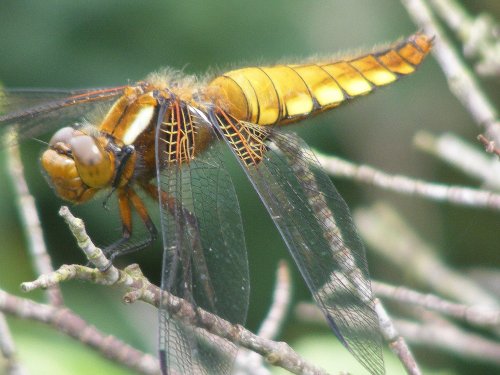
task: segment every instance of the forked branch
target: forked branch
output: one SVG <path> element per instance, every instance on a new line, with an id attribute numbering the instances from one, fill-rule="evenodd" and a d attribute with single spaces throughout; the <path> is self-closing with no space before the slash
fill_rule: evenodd
<path id="1" fill-rule="evenodd" d="M 41 288 L 47 288 L 65 281 L 76 279 L 104 285 L 123 286 L 127 291 L 123 298 L 126 303 L 130 303 L 140 300 L 157 307 L 160 305 L 160 293 L 167 293 L 148 281 L 142 273 L 138 265 L 134 264 L 129 266 L 123 270 L 114 267 L 99 248 L 95 247 L 85 231 L 83 223 L 80 219 L 74 217 L 67 207 L 61 207 L 60 214 L 66 220 L 80 247 L 88 259 L 97 268 L 92 268 L 79 265 L 64 265 L 50 274 L 42 275 L 34 281 L 22 283 L 23 290 L 30 291 Z M 169 295 L 162 301 L 168 301 L 165 306 L 173 316 L 184 324 L 203 329 L 212 334 L 230 341 L 238 346 L 246 348 L 262 355 L 270 364 L 281 367 L 295 374 L 327 374 L 324 370 L 318 368 L 307 362 L 296 353 L 284 342 L 276 342 L 256 335 L 239 325 L 235 325 L 213 314 L 194 306 L 186 301 L 173 295 Z"/>
<path id="2" fill-rule="evenodd" d="M 66 307 L 39 303 L 12 295 L 4 291 L 0 290 L 0 311 L 22 319 L 35 321 L 47 324 L 57 329 L 58 331 L 78 340 L 101 353 L 106 357 L 110 359 L 142 374 L 152 375 L 156 375 L 160 373 L 157 359 L 150 355 L 141 352 L 120 340 L 110 335 L 104 333 L 88 323 L 81 317 Z"/>

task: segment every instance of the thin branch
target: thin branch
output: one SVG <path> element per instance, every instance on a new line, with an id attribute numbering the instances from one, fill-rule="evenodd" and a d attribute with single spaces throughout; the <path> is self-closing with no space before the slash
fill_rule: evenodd
<path id="1" fill-rule="evenodd" d="M 442 20 L 454 31 L 457 36 L 464 44 L 464 52 L 466 56 L 479 58 L 479 62 L 476 67 L 476 71 L 480 74 L 485 75 L 500 75 L 500 51 L 499 26 L 489 14 L 481 14 L 473 18 L 461 4 L 454 0 L 430 0 L 431 5 Z"/>
<path id="2" fill-rule="evenodd" d="M 494 154 L 500 157 L 500 148 L 497 147 L 494 141 L 490 141 L 488 138 L 481 134 L 481 135 L 478 136 L 478 140 L 484 145 L 485 149 L 486 152 Z"/>
<path id="3" fill-rule="evenodd" d="M 289 267 L 285 261 L 280 261 L 276 274 L 276 282 L 274 290 L 272 303 L 267 315 L 263 321 L 257 333 L 261 337 L 268 339 L 275 339 L 280 331 L 290 304 L 291 298 L 291 284 Z"/>
<path id="4" fill-rule="evenodd" d="M 150 283 L 144 276 L 136 264 L 131 265 L 121 271 L 112 265 L 99 248 L 95 247 L 85 231 L 83 222 L 72 215 L 67 207 L 62 207 L 59 214 L 65 219 L 89 261 L 102 270 L 76 265 L 64 265 L 54 272 L 47 275 L 42 275 L 34 281 L 22 283 L 21 287 L 26 291 L 30 291 L 40 288 L 45 288 L 69 280 L 83 280 L 98 284 L 126 287 L 127 291 L 123 298 L 126 303 L 131 303 L 140 300 L 156 307 L 160 307 L 160 297 L 163 292 L 163 303 L 173 318 L 184 324 L 198 328 L 229 341 L 237 345 L 259 353 L 272 365 L 279 366 L 295 374 L 327 374 L 324 370 L 320 369 L 305 361 L 284 342 L 276 342 L 257 336 L 240 325 L 235 325 L 211 313 L 199 308 L 195 308 L 187 301 L 163 291 L 158 287 Z"/>
<path id="5" fill-rule="evenodd" d="M 385 341 L 400 360 L 407 373 L 415 375 L 422 374 L 408 346 L 403 338 L 397 332 L 392 321 L 380 300 L 376 298 L 374 300 L 374 308 L 377 315 L 379 325 L 382 336 Z M 316 312 L 320 312 L 319 307 L 315 310 L 311 311 L 304 303 L 296 310 L 301 319 L 308 318 L 308 314 L 312 314 L 313 319 L 326 321 L 322 313 L 318 317 Z M 332 272 L 329 283 L 330 285 L 333 281 L 342 285 L 349 285 L 350 281 L 343 273 L 337 272 Z M 341 310 L 344 307 L 338 306 L 337 309 Z"/>
<path id="6" fill-rule="evenodd" d="M 413 344 L 428 347 L 438 348 L 458 355 L 462 358 L 471 358 L 489 362 L 496 364 L 500 364 L 500 344 L 476 334 L 466 332 L 452 324 L 445 324 L 441 321 L 434 323 L 417 323 L 404 320 L 395 320 L 396 326 L 400 332 L 407 340 Z"/>
<path id="7" fill-rule="evenodd" d="M 444 351 L 453 353 L 462 357 L 471 358 L 487 362 L 498 364 L 500 361 L 500 343 L 487 339 L 477 334 L 466 332 L 462 329 L 442 319 L 434 319 L 423 322 L 413 322 L 402 319 L 393 319 L 393 325 L 385 325 L 382 320 L 381 324 L 384 331 L 384 337 L 391 342 L 390 347 L 397 355 L 397 348 L 401 346 L 404 350 L 405 343 L 398 340 L 403 338 L 413 345 L 423 346 L 429 348 L 436 348 Z M 327 324 L 322 313 L 317 306 L 311 303 L 299 303 L 296 308 L 296 314 L 301 320 L 314 323 Z"/>
<path id="8" fill-rule="evenodd" d="M 484 94 L 474 76 L 462 61 L 460 57 L 452 47 L 438 23 L 434 18 L 429 8 L 423 0 L 401 0 L 403 4 L 414 21 L 426 34 L 435 36 L 434 46 L 432 52 L 441 67 L 447 79 L 450 90 L 458 99 L 471 115 L 478 126 L 486 129 L 487 136 L 492 138 L 496 143 L 500 142 L 500 124 L 497 111 L 485 94 Z"/>
<path id="9" fill-rule="evenodd" d="M 318 153 L 316 155 L 322 166 L 330 175 L 352 179 L 356 181 L 367 183 L 389 190 L 404 194 L 420 196 L 428 199 L 447 202 L 466 206 L 481 207 L 500 210 L 500 194 L 495 193 L 490 191 L 456 186 L 450 186 L 443 184 L 430 183 L 422 180 L 414 179 L 400 175 L 391 175 L 367 165 L 358 165 L 334 156 L 329 156 Z"/>
<path id="10" fill-rule="evenodd" d="M 425 308 L 466 322 L 477 326 L 484 327 L 500 326 L 500 309 L 495 309 L 476 305 L 474 306 L 455 303 L 445 300 L 435 295 L 429 294 L 424 294 L 405 287 L 397 287 L 378 281 L 372 281 L 372 286 L 376 295 L 381 298 L 393 300 L 405 304 L 411 304 Z"/>
<path id="11" fill-rule="evenodd" d="M 276 338 L 286 317 L 287 312 L 290 304 L 291 296 L 291 284 L 289 267 L 285 261 L 280 261 L 276 274 L 276 281 L 273 296 L 273 300 L 270 308 L 257 333 L 260 337 L 271 340 Z M 267 375 L 271 372 L 264 366 L 263 357 L 252 351 L 239 351 L 235 366 L 236 369 L 235 374 Z"/>
<path id="12" fill-rule="evenodd" d="M 0 290 L 0 311 L 4 312 L 22 319 L 27 319 L 44 323 L 50 325 L 59 331 L 95 349 L 106 357 L 114 361 L 143 374 L 160 374 L 158 360 L 149 354 L 145 354 L 126 344 L 112 336 L 107 335 L 101 332 L 95 327 L 89 324 L 79 316 L 67 308 L 38 303 L 33 301 L 12 295 L 4 291 Z"/>
<path id="13" fill-rule="evenodd" d="M 34 199 L 30 192 L 24 176 L 19 147 L 17 143 L 12 141 L 16 136 L 13 129 L 5 135 L 5 142 L 7 150 L 7 163 L 9 174 L 15 190 L 17 199 L 17 206 L 23 225 L 26 237 L 28 241 L 28 246 L 34 266 L 37 275 L 46 274 L 54 271 L 51 262 L 51 258 L 47 251 L 39 218 Z M 59 306 L 63 304 L 63 299 L 61 291 L 57 284 L 47 290 L 47 299 L 52 305 Z"/>
<path id="14" fill-rule="evenodd" d="M 25 370 L 16 358 L 16 354 L 15 345 L 11 334 L 4 314 L 0 312 L 0 351 L 2 355 L 6 362 L 5 369 L 7 375 L 22 375 L 27 374 Z"/>
<path id="15" fill-rule="evenodd" d="M 439 294 L 470 305 L 481 305 L 499 309 L 500 305 L 497 299 L 471 280 L 466 278 L 464 274 L 451 269 L 436 256 L 437 252 L 421 239 L 401 217 L 389 205 L 377 204 L 370 208 L 356 210 L 354 214 L 355 222 L 363 238 L 369 246 L 405 272 L 408 277 L 412 277 L 421 283 L 430 287 Z"/>
<path id="16" fill-rule="evenodd" d="M 77 241 L 77 245 L 84 253 L 89 262 L 95 266 L 101 273 L 96 272 L 96 276 L 103 276 L 102 283 L 114 284 L 119 276 L 118 270 L 114 267 L 113 267 L 111 262 L 104 254 L 100 248 L 96 247 L 86 232 L 85 226 L 83 220 L 74 217 L 67 206 L 62 206 L 59 211 L 59 215 L 64 219 L 70 230 Z"/>
<path id="17" fill-rule="evenodd" d="M 421 372 L 415 359 L 403 336 L 400 335 L 389 315 L 378 298 L 375 298 L 375 310 L 378 316 L 381 331 L 384 338 L 393 352 L 399 359 L 401 362 L 409 375 L 419 375 Z"/>
<path id="18" fill-rule="evenodd" d="M 409 374 L 420 374 L 421 372 L 402 334 L 401 335 L 378 298 L 375 298 L 375 308 L 379 321 L 381 331 L 384 339 L 388 344 L 393 353 L 399 358 L 403 366 Z M 299 303 L 295 309 L 295 314 L 300 320 L 315 323 L 328 324 L 323 314 L 317 306 L 311 303 Z"/>
<path id="19" fill-rule="evenodd" d="M 481 181 L 484 185 L 493 189 L 500 189 L 500 164 L 497 157 L 490 157 L 480 150 L 451 133 L 447 133 L 437 136 L 425 131 L 418 131 L 414 138 L 414 144 L 420 149 L 442 160 L 466 174 Z M 479 136 L 481 141 L 485 146 L 489 152 L 494 152 L 495 148 L 491 149 L 491 142 L 488 142 L 484 136 Z"/>

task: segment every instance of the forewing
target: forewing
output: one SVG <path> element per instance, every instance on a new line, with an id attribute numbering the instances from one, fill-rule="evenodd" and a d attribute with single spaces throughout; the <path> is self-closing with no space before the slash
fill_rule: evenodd
<path id="1" fill-rule="evenodd" d="M 81 121 L 84 115 L 88 115 L 97 104 L 111 103 L 118 95 L 122 94 L 125 86 L 112 88 L 100 89 L 75 90 L 71 91 L 53 89 L 0 89 L 0 132 L 8 125 L 14 125 L 20 139 L 34 137 L 64 126 L 71 126 Z"/>
<path id="2" fill-rule="evenodd" d="M 335 334 L 351 353 L 373 374 L 383 374 L 384 370 L 378 321 L 375 311 L 364 247 L 355 229 L 347 206 L 307 145 L 295 135 L 278 133 L 253 124 L 239 122 L 225 115 L 216 115 L 219 130 L 233 150 L 274 221 L 286 243 L 288 248 L 309 288 Z"/>
<path id="3" fill-rule="evenodd" d="M 243 230 L 237 197 L 230 177 L 221 160 L 221 142 L 213 142 L 200 154 L 187 161 L 182 159 L 183 152 L 189 148 L 189 137 L 180 139 L 180 134 L 186 134 L 182 128 L 182 121 L 193 125 L 198 133 L 208 134 L 206 140 L 215 140 L 213 129 L 205 123 L 197 121 L 187 106 L 178 107 L 178 113 L 169 109 L 164 117 L 161 110 L 159 116 L 165 120 L 157 129 L 157 146 L 158 186 L 163 197 L 160 201 L 162 234 L 164 250 L 162 284 L 163 289 L 197 306 L 233 323 L 243 324 L 246 318 L 249 294 L 248 268 Z M 160 354 L 169 373 L 194 374 L 229 374 L 238 348 L 229 342 L 192 325 L 177 320 L 168 308 L 168 300 L 163 298 L 160 309 Z M 172 137 L 174 128 L 178 136 Z M 177 153 L 176 157 L 172 157 L 172 152 Z"/>

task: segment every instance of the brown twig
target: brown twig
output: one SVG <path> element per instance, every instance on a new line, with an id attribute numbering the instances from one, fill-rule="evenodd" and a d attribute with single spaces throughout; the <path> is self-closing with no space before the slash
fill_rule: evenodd
<path id="1" fill-rule="evenodd" d="M 485 149 L 486 152 L 494 154 L 500 157 L 500 148 L 497 147 L 494 141 L 489 140 L 488 138 L 481 134 L 481 135 L 478 136 L 478 140 L 484 145 Z"/>
<path id="2" fill-rule="evenodd" d="M 381 298 L 393 300 L 405 304 L 410 304 L 422 307 L 454 318 L 459 319 L 471 324 L 483 327 L 500 326 L 500 310 L 481 306 L 472 306 L 450 302 L 432 294 L 424 294 L 405 287 L 397 287 L 378 281 L 372 281 L 372 286 L 376 295 Z"/>
<path id="3" fill-rule="evenodd" d="M 32 320 L 50 325 L 59 331 L 71 337 L 76 339 L 101 353 L 106 357 L 143 374 L 160 374 L 158 360 L 151 355 L 142 353 L 112 336 L 107 335 L 101 332 L 95 327 L 89 324 L 79 316 L 67 308 L 39 303 L 23 298 L 15 296 L 0 290 L 0 310 L 4 312 L 22 319 Z M 53 283 L 49 283 L 46 285 L 53 285 Z M 41 282 L 40 286 L 45 283 Z"/>
<path id="4" fill-rule="evenodd" d="M 481 207 L 500 210 L 500 194 L 495 193 L 490 191 L 457 186 L 450 186 L 443 184 L 430 183 L 422 180 L 414 179 L 400 175 L 391 175 L 367 165 L 358 165 L 334 156 L 327 156 L 317 152 L 318 159 L 324 169 L 331 175 L 371 184 L 382 188 L 404 194 L 419 196 L 438 201 L 442 201 L 467 206 Z"/>
<path id="5" fill-rule="evenodd" d="M 257 333 L 260 337 L 271 340 L 276 338 L 285 319 L 289 306 L 291 298 L 291 287 L 290 272 L 286 261 L 280 261 L 276 274 L 276 281 L 274 289 L 273 298 L 271 306 Z M 240 350 L 236 362 L 236 368 L 235 375 L 249 374 L 256 375 L 267 375 L 271 373 L 264 365 L 262 361 L 263 357 L 252 351 L 247 351 Z"/>
<path id="6" fill-rule="evenodd" d="M 372 207 L 355 211 L 354 216 L 358 228 L 362 236 L 372 249 L 406 272 L 407 276 L 412 277 L 424 285 L 427 285 L 441 295 L 450 297 L 455 300 L 466 304 L 486 306 L 494 308 L 500 307 L 500 303 L 482 288 L 471 280 L 466 278 L 463 274 L 450 269 L 447 265 L 436 256 L 437 252 L 421 239 L 401 217 L 391 208 L 386 205 L 378 204 Z"/>
<path id="7" fill-rule="evenodd" d="M 500 190 L 500 164 L 497 157 L 492 158 L 487 155 L 481 150 L 451 133 L 447 133 L 437 136 L 425 131 L 420 131 L 415 134 L 414 143 L 418 148 L 442 160 L 471 177 L 478 179 L 487 187 L 494 189 Z M 488 141 L 485 145 L 488 151 L 492 143 Z"/>
<path id="8" fill-rule="evenodd" d="M 404 358 L 404 353 L 406 353 L 406 345 L 405 341 L 412 344 L 429 348 L 436 348 L 462 356 L 488 362 L 498 364 L 500 360 L 500 344 L 494 341 L 473 333 L 467 332 L 453 324 L 443 319 L 426 319 L 422 322 L 414 322 L 402 319 L 394 319 L 392 323 L 386 324 L 383 317 L 384 313 L 378 311 L 379 317 L 382 317 L 381 322 L 384 338 L 389 341 L 389 344 L 392 350 L 400 359 L 409 373 L 413 373 L 411 366 L 412 360 Z M 301 320 L 316 323 L 326 324 L 324 317 L 318 307 L 310 303 L 300 303 L 296 308 L 296 314 Z M 419 314 L 420 318 L 424 317 L 424 314 Z M 402 349 L 400 353 L 398 351 Z"/>
<path id="9" fill-rule="evenodd" d="M 5 141 L 7 149 L 7 163 L 9 174 L 15 190 L 17 199 L 17 207 L 23 224 L 23 228 L 29 245 L 28 248 L 32 256 L 31 258 L 37 275 L 46 274 L 53 272 L 50 256 L 47 251 L 39 218 L 34 199 L 30 192 L 24 176 L 23 167 L 21 160 L 20 151 L 18 145 L 13 139 L 17 136 L 13 129 L 6 134 Z M 58 285 L 55 285 L 47 290 L 47 298 L 50 303 L 55 306 L 59 306 L 63 304 L 63 299 L 61 291 Z"/>
<path id="10" fill-rule="evenodd" d="M 478 126 L 485 129 L 487 136 L 492 138 L 496 142 L 500 142 L 500 124 L 497 111 L 490 101 L 480 88 L 480 86 L 474 76 L 463 62 L 460 57 L 452 47 L 428 6 L 423 0 L 402 0 L 402 3 L 406 8 L 410 16 L 419 27 L 427 34 L 435 36 L 434 46 L 432 52 L 442 69 L 448 81 L 450 90 L 458 99 L 471 115 Z"/>
<path id="11" fill-rule="evenodd" d="M 103 334 L 68 309 L 62 307 L 63 301 L 61 290 L 58 284 L 52 284 L 47 289 L 47 298 L 50 305 L 37 304 L 31 301 L 12 296 L 2 292 L 2 310 L 27 319 L 32 319 L 52 324 L 61 331 L 97 349 L 107 357 L 145 374 L 159 374 L 159 366 L 154 358 L 140 352 L 111 336 Z M 15 140 L 16 134 L 12 131 L 6 135 L 5 141 L 7 145 L 8 168 L 18 199 L 18 207 L 28 241 L 29 247 L 37 274 L 43 276 L 54 272 L 51 263 L 51 259 L 46 249 L 40 222 L 33 198 L 29 191 L 24 175 L 19 149 Z M 10 357 L 15 358 L 12 352 Z"/>
<path id="12" fill-rule="evenodd" d="M 430 0 L 429 3 L 442 20 L 452 29 L 464 45 L 464 52 L 466 56 L 479 58 L 479 62 L 476 66 L 476 70 L 479 74 L 486 75 L 500 75 L 500 41 L 498 31 L 500 26 L 487 14 L 481 14 L 475 17 L 471 16 L 461 4 L 454 0 Z"/>
<path id="13" fill-rule="evenodd" d="M 390 348 L 400 361 L 409 374 L 420 374 L 421 372 L 403 336 L 398 331 L 395 325 L 378 298 L 375 298 L 374 304 L 379 320 L 380 328 L 384 339 L 388 344 Z M 317 306 L 311 303 L 299 303 L 295 309 L 295 314 L 299 319 L 303 321 L 328 325 L 323 314 Z"/>
<path id="14" fill-rule="evenodd" d="M 140 300 L 156 307 L 160 307 L 160 297 L 163 292 L 163 303 L 173 317 L 184 324 L 203 329 L 212 334 L 260 354 L 271 364 L 285 369 L 295 374 L 326 374 L 325 370 L 320 369 L 305 361 L 284 342 L 276 342 L 257 336 L 239 325 L 234 325 L 213 314 L 199 308 L 195 308 L 185 300 L 161 291 L 159 287 L 152 284 L 145 278 L 137 265 L 132 265 L 123 270 L 118 269 L 112 265 L 101 250 L 94 246 L 85 231 L 83 222 L 72 215 L 67 207 L 63 207 L 60 211 L 75 236 L 90 262 L 103 270 L 95 269 L 78 265 L 64 265 L 54 272 L 47 275 L 42 275 L 34 281 L 22 283 L 23 290 L 30 291 L 41 288 L 45 288 L 69 280 L 83 280 L 98 284 L 126 287 L 127 291 L 123 298 L 126 303 L 130 303 Z"/>
<path id="15" fill-rule="evenodd" d="M 280 331 L 290 304 L 291 296 L 291 284 L 289 267 L 285 261 L 280 261 L 276 274 L 276 282 L 271 306 L 257 333 L 261 337 L 268 339 L 275 339 Z"/>
<path id="16" fill-rule="evenodd" d="M 5 369 L 7 375 L 22 375 L 26 374 L 26 372 L 19 361 L 17 360 L 16 355 L 15 345 L 6 320 L 4 314 L 0 311 L 0 351 L 2 355 L 6 362 Z"/>
<path id="17" fill-rule="evenodd" d="M 375 310 L 377 313 L 379 320 L 380 328 L 384 339 L 388 344 L 393 353 L 398 357 L 408 374 L 413 375 L 419 375 L 421 372 L 410 349 L 405 340 L 399 333 L 384 307 L 378 298 L 375 301 Z"/>
<path id="18" fill-rule="evenodd" d="M 476 334 L 466 332 L 454 325 L 450 324 L 445 324 L 440 320 L 434 323 L 430 322 L 424 323 L 417 323 L 404 320 L 396 320 L 395 323 L 399 331 L 407 340 L 413 344 L 428 347 L 438 348 L 445 351 L 454 353 L 463 358 L 471 358 L 489 362 L 496 364 L 500 364 L 500 344 Z"/>
<path id="19" fill-rule="evenodd" d="M 388 344 L 390 348 L 398 357 L 408 373 L 416 375 L 421 373 L 420 369 L 404 339 L 398 333 L 394 326 L 394 325 L 385 308 L 379 299 L 374 299 L 374 308 L 377 315 L 379 325 L 382 337 Z M 350 281 L 346 276 L 341 273 L 335 272 L 331 274 L 331 279 L 335 279 L 336 282 L 345 285 L 349 285 Z M 307 319 L 307 314 L 312 313 L 302 304 L 297 310 L 297 315 L 304 319 L 303 313 Z M 317 317 L 314 313 L 313 318 L 324 320 L 324 316 Z M 339 306 L 339 310 L 343 308 Z M 315 311 L 319 312 L 319 308 Z"/>

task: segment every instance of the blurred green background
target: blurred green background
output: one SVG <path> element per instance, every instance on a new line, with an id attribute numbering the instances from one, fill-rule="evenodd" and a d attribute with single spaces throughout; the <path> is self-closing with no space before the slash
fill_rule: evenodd
<path id="1" fill-rule="evenodd" d="M 81 88 L 122 84 L 140 79 L 152 71 L 168 66 L 193 74 L 224 71 L 233 67 L 276 62 L 366 48 L 410 34 L 416 30 L 400 3 L 394 0 L 360 1 L 322 1 L 256 0 L 249 2 L 223 1 L 169 1 L 91 0 L 80 2 L 54 0 L 36 1 L 2 0 L 0 4 L 0 80 L 7 87 L 38 87 Z M 439 182 L 465 185 L 475 183 L 412 147 L 412 137 L 418 129 L 435 133 L 453 132 L 474 143 L 478 131 L 469 116 L 447 89 L 445 79 L 431 57 L 415 75 L 365 98 L 292 128 L 317 149 L 361 163 L 369 164 L 387 171 Z M 458 268 L 499 264 L 498 239 L 498 213 L 450 206 L 397 195 L 339 179 L 336 185 L 352 209 L 383 199 L 394 205 L 427 241 L 435 245 L 447 263 Z M 248 327 L 255 331 L 269 306 L 277 261 L 286 258 L 292 267 L 295 301 L 310 299 L 308 292 L 270 219 L 241 173 L 234 170 L 234 181 L 240 198 L 251 270 L 252 291 Z M 146 351 L 156 352 L 156 315 L 152 309 L 142 305 L 125 306 L 120 303 L 121 291 L 69 282 L 63 286 L 67 304 L 97 327 L 113 334 Z M 10 319 L 21 358 L 32 374 L 129 373 L 79 344 L 38 324 Z M 14 201 L 14 195 L 7 177 L 2 152 L 0 174 L 0 288 L 19 294 L 19 284 L 34 277 Z M 49 248 L 56 265 L 84 261 L 57 212 L 62 202 L 56 198 L 41 176 L 37 159 L 42 150 L 39 144 L 27 141 L 23 146 L 23 158 L 32 192 L 36 198 Z M 298 323 L 291 313 L 280 338 L 298 346 L 305 356 L 330 369 L 347 369 L 354 373 L 365 373 L 351 366 L 349 355 L 337 345 L 333 335 L 324 328 Z M 431 353 L 416 349 L 416 356 L 431 372 L 455 374 L 492 373 L 495 369 L 435 351 Z M 107 244 L 120 236 L 120 224 L 100 208 L 101 202 L 76 210 L 85 220 L 97 244 Z M 119 260 L 123 264 L 138 262 L 152 280 L 159 280 L 161 253 L 157 247 Z M 398 270 L 391 269 L 367 250 L 373 278 L 405 283 Z M 486 11 L 500 18 L 500 2 L 496 0 L 463 1 L 472 13 Z M 484 85 L 498 104 L 498 80 L 491 80 Z M 392 355 L 386 355 L 390 374 L 400 372 L 394 369 Z"/>

